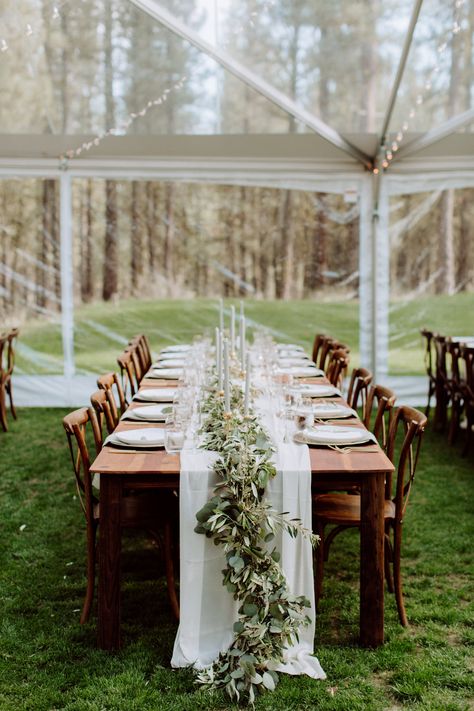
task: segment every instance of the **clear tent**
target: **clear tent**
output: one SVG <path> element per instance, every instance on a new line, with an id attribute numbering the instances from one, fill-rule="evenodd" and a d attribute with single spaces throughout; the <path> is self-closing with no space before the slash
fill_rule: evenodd
<path id="1" fill-rule="evenodd" d="M 134 313 L 116 312 L 111 322 L 79 307 L 85 287 L 77 273 L 87 247 L 87 219 L 103 221 L 103 194 L 113 182 L 119 211 L 116 220 L 125 235 L 136 189 L 148 206 L 153 184 L 163 184 L 186 209 L 185 229 L 199 236 L 185 256 L 198 270 L 200 250 L 208 256 L 202 289 L 209 295 L 209 280 L 220 288 L 232 280 L 231 295 L 254 295 L 255 285 L 238 274 L 213 250 L 219 223 L 232 220 L 224 206 L 253 200 L 270 211 L 273 191 L 291 192 L 293 210 L 307 213 L 307 235 L 297 244 L 304 262 L 315 258 L 314 239 L 321 239 L 321 221 L 334 236 L 325 256 L 325 290 L 350 301 L 359 332 L 360 361 L 374 369 L 379 377 L 398 376 L 397 388 L 418 399 L 425 385 L 408 377 L 419 354 L 418 330 L 423 324 L 425 299 L 434 293 L 445 297 L 448 312 L 450 297 L 462 291 L 472 315 L 473 259 L 468 218 L 474 183 L 473 31 L 474 11 L 472 0 L 398 2 L 245 0 L 165 0 L 85 0 L 76 3 L 33 0 L 3 0 L 0 45 L 0 171 L 3 188 L 3 250 L 0 259 L 0 288 L 3 323 L 23 318 L 31 333 L 21 352 L 18 385 L 28 403 L 77 404 L 107 359 L 100 360 L 101 338 L 119 347 L 134 326 Z M 171 286 L 159 274 L 153 296 L 172 295 Z M 404 263 L 404 256 L 415 239 L 421 246 L 412 266 Z M 453 215 L 449 245 L 443 220 L 447 209 Z M 256 296 L 275 298 L 270 278 Z M 145 239 L 150 216 L 135 215 Z M 292 281 L 308 281 L 296 265 Z M 166 205 L 166 188 L 156 197 L 158 206 Z M 350 251 L 350 258 L 341 266 L 340 250 Z M 341 224 L 352 225 L 343 236 L 337 232 Z M 122 243 L 118 257 L 131 260 Z M 184 275 L 182 293 L 192 295 Z M 431 234 L 434 219 L 440 228 Z"/>

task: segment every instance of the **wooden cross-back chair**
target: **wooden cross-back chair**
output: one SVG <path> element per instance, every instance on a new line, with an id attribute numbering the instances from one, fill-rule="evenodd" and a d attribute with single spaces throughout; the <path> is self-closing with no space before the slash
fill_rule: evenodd
<path id="1" fill-rule="evenodd" d="M 110 405 L 113 411 L 114 417 L 118 420 L 120 415 L 123 415 L 127 406 L 122 386 L 118 374 L 114 372 L 110 372 L 101 376 L 97 379 L 97 386 L 108 393 Z"/>
<path id="2" fill-rule="evenodd" d="M 312 354 L 312 361 L 318 366 L 318 360 L 320 357 L 321 351 L 325 343 L 329 340 L 333 340 L 329 335 L 319 333 L 315 335 L 313 343 Z"/>
<path id="3" fill-rule="evenodd" d="M 448 415 L 448 409 L 450 398 L 450 378 L 448 372 L 447 347 L 450 340 L 446 337 L 439 334 L 433 335 L 433 342 L 435 353 L 435 387 L 436 405 L 435 410 L 434 425 L 437 430 L 444 431 L 446 427 Z"/>
<path id="4" fill-rule="evenodd" d="M 320 353 L 319 368 L 325 371 L 326 375 L 328 374 L 329 365 L 331 361 L 332 356 L 335 351 L 345 351 L 347 355 L 351 352 L 348 346 L 340 341 L 335 339 L 327 339 L 322 345 Z"/>
<path id="5" fill-rule="evenodd" d="M 347 400 L 350 407 L 356 410 L 360 407 L 362 408 L 362 419 L 364 420 L 366 416 L 368 393 L 369 387 L 373 379 L 373 375 L 368 369 L 362 368 L 354 368 L 352 371 L 348 389 Z"/>
<path id="6" fill-rule="evenodd" d="M 434 367 L 435 357 L 433 339 L 437 334 L 423 327 L 420 332 L 425 342 L 424 345 L 424 361 L 426 372 L 428 376 L 428 393 L 427 404 L 425 410 L 425 414 L 429 417 L 431 405 L 431 399 L 435 393 L 436 385 L 436 375 Z"/>
<path id="7" fill-rule="evenodd" d="M 92 406 L 93 407 L 97 417 L 101 431 L 102 431 L 102 425 L 105 424 L 106 430 L 110 434 L 114 431 L 119 421 L 118 412 L 114 405 L 115 403 L 111 404 L 110 391 L 100 389 L 93 393 L 90 398 Z"/>
<path id="8" fill-rule="evenodd" d="M 135 357 L 132 349 L 124 352 L 116 359 L 120 369 L 122 387 L 125 399 L 127 401 L 135 395 L 138 391 L 141 378 L 138 369 L 137 371 L 136 354 Z"/>
<path id="9" fill-rule="evenodd" d="M 19 333 L 19 328 L 15 328 L 0 337 L 0 421 L 4 431 L 8 431 L 7 412 L 7 395 L 10 405 L 11 413 L 14 419 L 17 419 L 17 415 L 13 400 L 12 381 L 12 376 L 14 368 L 15 356 L 15 342 Z"/>
<path id="10" fill-rule="evenodd" d="M 370 388 L 367 399 L 367 404 L 365 416 L 363 420 L 365 426 L 372 431 L 382 448 L 387 452 L 388 442 L 388 436 L 390 429 L 393 409 L 397 399 L 394 391 L 386 387 L 376 384 Z"/>
<path id="11" fill-rule="evenodd" d="M 386 491 L 384 506 L 385 534 L 385 574 L 389 592 L 395 592 L 397 608 L 400 622 L 404 627 L 408 624 L 403 597 L 401 574 L 401 548 L 403 523 L 416 471 L 423 434 L 427 421 L 426 415 L 412 408 L 404 406 L 397 409 L 390 427 L 387 450 L 388 455 L 393 461 L 395 453 L 395 445 L 399 445 L 395 491 L 394 493 Z M 360 495 L 341 493 L 318 494 L 313 497 L 313 528 L 321 539 L 316 552 L 317 560 L 315 583 L 316 602 L 320 600 L 324 571 L 324 563 L 328 558 L 329 549 L 336 536 L 347 528 L 360 528 L 361 523 L 360 504 Z M 333 527 L 326 536 L 327 526 Z"/>
<path id="12" fill-rule="evenodd" d="M 77 490 L 86 521 L 87 561 L 87 582 L 86 593 L 80 620 L 81 624 L 88 621 L 94 595 L 96 567 L 96 543 L 97 531 L 100 521 L 100 499 L 94 491 L 90 469 L 91 462 L 88 445 L 88 433 L 92 434 L 96 452 L 100 451 L 102 444 L 101 431 L 94 409 L 92 407 L 79 409 L 62 418 L 67 437 L 75 476 Z M 179 605 L 176 593 L 174 577 L 174 568 L 172 552 L 172 527 L 177 515 L 177 498 L 172 493 L 162 490 L 155 492 L 124 492 L 121 501 L 121 524 L 123 528 L 139 528 L 148 532 L 157 542 L 163 550 L 169 598 L 174 615 L 179 619 Z"/>
<path id="13" fill-rule="evenodd" d="M 466 439 L 463 451 L 463 456 L 467 456 L 474 438 L 474 347 L 463 345 L 461 347 L 461 356 L 464 363 L 465 375 L 464 405 L 467 424 Z"/>
<path id="14" fill-rule="evenodd" d="M 332 352 L 327 368 L 326 373 L 329 382 L 336 387 L 342 388 L 343 380 L 348 368 L 350 356 L 347 350 L 341 349 L 337 349 Z"/>
<path id="15" fill-rule="evenodd" d="M 449 426 L 448 433 L 448 441 L 450 445 L 454 444 L 459 433 L 462 414 L 465 408 L 465 403 L 467 379 L 466 364 L 461 354 L 461 343 L 449 340 L 446 343 L 446 357 L 449 358 L 450 372 L 450 377 L 446 379 L 447 397 L 451 405 Z"/>
<path id="16" fill-rule="evenodd" d="M 144 374 L 148 371 L 152 364 L 152 357 L 150 348 L 148 340 L 145 334 L 137 334 L 129 343 L 128 345 L 136 347 L 137 355 L 142 373 Z"/>

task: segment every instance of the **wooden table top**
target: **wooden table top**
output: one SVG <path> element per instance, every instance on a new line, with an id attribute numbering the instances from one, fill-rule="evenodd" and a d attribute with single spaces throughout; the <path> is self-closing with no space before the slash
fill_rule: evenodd
<path id="1" fill-rule="evenodd" d="M 180 458 L 178 454 L 169 454 L 162 450 L 140 452 L 115 449 L 105 445 L 91 466 L 91 472 L 102 474 L 151 475 L 180 475 Z M 393 471 L 395 467 L 378 445 L 374 443 L 365 447 L 356 449 L 348 453 L 343 453 L 323 447 L 309 447 L 312 474 L 341 474 L 354 475 L 363 472 L 367 474 Z M 176 387 L 176 381 L 160 379 L 149 379 L 143 378 L 140 389 L 171 387 Z M 131 429 L 151 427 L 164 427 L 164 423 L 150 423 L 121 420 L 116 431 Z M 338 424 L 348 426 L 361 426 L 361 421 L 356 417 L 349 420 L 341 420 Z M 313 383 L 328 383 L 325 378 L 301 379 L 300 382 Z M 130 405 L 130 409 L 148 404 L 134 401 Z M 336 397 L 328 399 L 346 404 L 343 398 Z"/>

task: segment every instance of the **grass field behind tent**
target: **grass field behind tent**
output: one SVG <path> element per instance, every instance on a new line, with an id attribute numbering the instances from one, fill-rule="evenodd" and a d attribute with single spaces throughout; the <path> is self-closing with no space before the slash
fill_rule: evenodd
<path id="1" fill-rule="evenodd" d="M 186 300 L 131 300 L 115 303 L 96 303 L 77 309 L 75 316 L 75 357 L 78 372 L 99 373 L 116 367 L 116 356 L 132 335 L 142 331 L 149 336 L 153 349 L 157 350 L 166 344 L 188 341 L 205 330 L 211 334 L 218 321 L 217 300 L 202 299 Z M 267 301 L 245 300 L 245 311 L 250 327 L 263 325 L 271 329 L 276 339 L 299 343 L 309 350 L 315 332 L 324 332 L 333 335 L 349 345 L 352 353 L 352 365 L 359 365 L 359 304 L 355 300 L 334 302 L 313 300 L 295 301 Z M 419 331 L 424 325 L 445 334 L 474 334 L 474 294 L 463 293 L 453 296 L 444 296 L 392 303 L 390 309 L 390 372 L 394 374 L 420 374 L 424 372 L 422 343 Z M 59 324 L 37 322 L 24 324 L 20 340 L 17 372 L 62 373 L 61 331 Z M 239 301 L 225 300 L 227 312 L 233 302 L 239 310 Z"/>

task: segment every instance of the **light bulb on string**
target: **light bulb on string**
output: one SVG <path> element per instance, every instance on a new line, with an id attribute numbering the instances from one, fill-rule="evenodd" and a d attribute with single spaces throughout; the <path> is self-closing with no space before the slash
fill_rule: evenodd
<path id="1" fill-rule="evenodd" d="M 2 39 L 0 43 L 0 51 L 3 53 L 7 51 L 9 47 L 5 39 Z"/>
<path id="2" fill-rule="evenodd" d="M 83 152 L 87 152 L 94 146 L 100 145 L 101 141 L 108 136 L 119 136 L 124 134 L 137 118 L 145 116 L 149 109 L 156 105 L 162 104 L 165 101 L 172 91 L 176 91 L 182 88 L 187 78 L 184 74 L 172 87 L 164 90 L 161 96 L 154 100 L 149 100 L 140 111 L 131 112 L 126 120 L 119 126 L 110 128 L 103 132 L 97 135 L 90 141 L 85 142 L 75 149 L 70 149 L 60 156 L 60 160 L 72 159 L 80 156 Z"/>
<path id="3" fill-rule="evenodd" d="M 26 36 L 30 37 L 33 33 L 33 29 L 30 23 L 27 23 L 26 28 Z"/>

